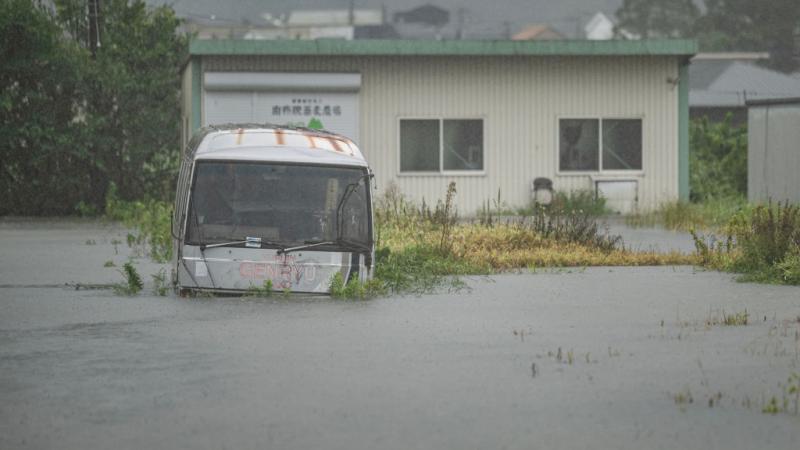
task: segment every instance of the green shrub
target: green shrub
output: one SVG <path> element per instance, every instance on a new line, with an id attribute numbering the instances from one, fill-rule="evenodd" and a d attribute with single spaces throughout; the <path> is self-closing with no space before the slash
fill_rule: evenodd
<path id="1" fill-rule="evenodd" d="M 692 201 L 698 202 L 746 195 L 747 187 L 747 126 L 736 126 L 731 123 L 730 113 L 722 122 L 711 122 L 706 118 L 696 119 L 691 122 L 690 127 L 690 194 Z"/>

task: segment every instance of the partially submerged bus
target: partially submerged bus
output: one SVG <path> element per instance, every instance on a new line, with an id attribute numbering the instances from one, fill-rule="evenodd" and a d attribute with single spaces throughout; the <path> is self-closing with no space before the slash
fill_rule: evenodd
<path id="1" fill-rule="evenodd" d="M 332 277 L 339 272 L 345 280 L 364 281 L 372 276 L 374 258 L 371 183 L 372 174 L 361 152 L 351 140 L 341 135 L 313 129 L 264 125 L 233 124 L 203 128 L 194 135 L 183 156 L 177 187 L 172 229 L 173 241 L 172 281 L 180 294 L 202 291 L 237 294 L 254 287 L 261 288 L 270 280 L 272 289 L 306 293 L 328 293 Z"/>

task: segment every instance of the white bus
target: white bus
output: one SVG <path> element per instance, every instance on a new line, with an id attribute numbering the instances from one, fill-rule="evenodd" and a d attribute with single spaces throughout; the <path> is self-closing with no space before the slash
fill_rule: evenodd
<path id="1" fill-rule="evenodd" d="M 339 272 L 345 280 L 365 281 L 371 277 L 374 265 L 373 223 L 371 189 L 373 176 L 361 152 L 350 139 L 336 134 L 312 129 L 263 125 L 230 124 L 203 128 L 194 135 L 183 156 L 177 188 L 172 228 L 173 242 L 172 278 L 174 287 L 182 295 L 196 291 L 219 293 L 241 293 L 253 287 L 261 288 L 270 283 L 273 289 L 307 293 L 328 293 L 332 278 Z"/>

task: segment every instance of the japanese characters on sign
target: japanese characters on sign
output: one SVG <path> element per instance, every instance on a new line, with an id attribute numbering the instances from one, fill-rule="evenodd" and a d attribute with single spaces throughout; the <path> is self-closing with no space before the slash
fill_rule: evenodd
<path id="1" fill-rule="evenodd" d="M 321 98 L 291 98 L 291 104 L 275 104 L 271 106 L 272 116 L 341 116 L 342 112 L 341 106 L 337 104 L 325 104 Z"/>

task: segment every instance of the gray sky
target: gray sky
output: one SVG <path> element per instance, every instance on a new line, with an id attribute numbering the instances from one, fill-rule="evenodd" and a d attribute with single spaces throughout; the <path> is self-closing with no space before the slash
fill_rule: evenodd
<path id="1" fill-rule="evenodd" d="M 527 24 L 538 23 L 549 23 L 560 31 L 572 35 L 578 27 L 583 25 L 596 11 L 603 11 L 611 17 L 623 0 L 437 0 L 433 1 L 419 0 L 355 0 L 355 8 L 379 8 L 385 6 L 389 14 L 430 3 L 451 11 L 451 22 L 455 22 L 455 15 L 458 8 L 466 8 L 465 37 L 479 37 L 496 35 L 502 33 L 505 21 L 509 22 L 513 33 Z M 228 19 L 239 22 L 243 17 L 252 20 L 266 12 L 274 14 L 286 13 L 294 9 L 347 9 L 350 0 L 233 0 L 225 2 L 214 0 L 147 0 L 151 4 L 171 4 L 180 16 L 197 15 L 208 17 L 213 14 L 219 19 Z"/>

